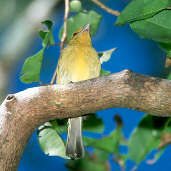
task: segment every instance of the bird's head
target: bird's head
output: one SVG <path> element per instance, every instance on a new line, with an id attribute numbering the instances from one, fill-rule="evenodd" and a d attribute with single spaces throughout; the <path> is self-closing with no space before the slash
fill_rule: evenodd
<path id="1" fill-rule="evenodd" d="M 87 24 L 87 25 L 73 33 L 72 37 L 70 41 L 70 44 L 75 45 L 84 45 L 91 46 L 91 42 L 90 31 L 90 24 Z"/>

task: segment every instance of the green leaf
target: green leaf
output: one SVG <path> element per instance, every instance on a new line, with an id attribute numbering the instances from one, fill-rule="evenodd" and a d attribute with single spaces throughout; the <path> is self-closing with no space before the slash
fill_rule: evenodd
<path id="1" fill-rule="evenodd" d="M 65 147 L 64 143 L 62 139 L 56 131 L 49 122 L 47 126 L 47 123 L 39 128 L 38 137 L 39 135 L 38 140 L 40 147 L 44 153 L 50 156 L 59 156 L 64 158 L 68 158 L 65 154 Z"/>
<path id="2" fill-rule="evenodd" d="M 153 117 L 155 116 L 148 115 L 143 118 L 136 129 L 134 131 L 131 136 L 129 140 L 128 145 L 129 150 L 128 151 L 128 158 L 132 159 L 133 160 L 138 164 L 142 161 L 151 150 L 158 148 L 161 138 L 163 132 L 164 126 L 167 121 L 167 118 Z"/>
<path id="3" fill-rule="evenodd" d="M 104 125 L 102 119 L 97 117 L 95 113 L 93 114 L 91 114 L 87 116 L 87 117 L 83 122 L 83 130 L 86 131 L 94 132 L 98 133 L 102 133 L 104 130 Z"/>
<path id="4" fill-rule="evenodd" d="M 148 19 L 137 21 L 131 24 L 131 28 L 138 34 L 143 38 L 147 38 L 160 42 L 167 43 L 171 43 L 171 10 L 163 10 L 163 11 L 155 15 L 155 16 Z"/>
<path id="5" fill-rule="evenodd" d="M 38 82 L 40 81 L 40 71 L 41 69 L 43 56 L 44 52 L 44 48 L 39 51 L 39 52 L 32 56 L 27 58 L 24 63 L 22 70 L 20 74 L 24 74 L 21 76 L 20 75 L 20 79 L 23 83 L 27 83 Z"/>
<path id="6" fill-rule="evenodd" d="M 47 26 L 48 30 L 46 32 L 41 30 L 39 32 L 40 37 L 44 40 L 43 41 L 42 45 L 43 47 L 39 52 L 32 56 L 26 59 L 23 66 L 21 73 L 22 74 L 23 74 L 20 78 L 20 79 L 23 83 L 27 83 L 38 82 L 40 81 L 40 72 L 42 64 L 43 56 L 45 48 L 48 44 L 54 44 L 54 41 L 52 31 L 52 27 L 53 23 L 49 20 L 45 20 L 47 21 L 43 21 L 42 24 L 45 24 Z"/>
<path id="7" fill-rule="evenodd" d="M 167 57 L 170 58 L 171 58 L 171 43 L 161 43 L 159 42 L 160 47 L 167 53 Z"/>
<path id="8" fill-rule="evenodd" d="M 110 71 L 106 71 L 101 68 L 100 75 L 101 76 L 106 76 L 110 74 L 111 72 Z"/>
<path id="9" fill-rule="evenodd" d="M 164 9 L 170 6 L 171 5 L 171 1 L 169 0 L 132 0 L 126 7 L 122 12 L 118 18 L 115 24 L 118 25 L 122 25 L 130 23 L 134 21 L 136 21 L 146 19 L 151 17 L 158 13 Z"/>
<path id="10" fill-rule="evenodd" d="M 48 32 L 45 32 L 42 30 L 41 29 L 38 33 L 41 38 L 41 39 L 45 39 L 46 36 Z"/>
<path id="11" fill-rule="evenodd" d="M 116 48 L 112 48 L 112 49 L 101 52 L 100 53 L 101 56 L 100 59 L 101 64 L 105 63 L 103 62 L 108 62 L 110 59 L 113 52 L 116 51 Z"/>
<path id="12" fill-rule="evenodd" d="M 90 24 L 90 34 L 93 36 L 96 32 L 98 28 L 98 26 L 102 17 L 101 16 L 101 15 L 96 12 L 92 10 L 91 10 L 87 12 L 80 12 L 75 15 L 72 17 L 68 19 L 67 36 L 67 41 L 69 42 L 71 38 L 73 33 L 77 30 L 83 27 L 87 24 Z M 62 38 L 63 30 L 63 26 L 60 31 L 59 37 L 60 39 Z"/>

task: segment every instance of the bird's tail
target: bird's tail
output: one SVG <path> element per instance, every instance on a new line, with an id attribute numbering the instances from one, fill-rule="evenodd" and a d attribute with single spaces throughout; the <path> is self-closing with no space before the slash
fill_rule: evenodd
<path id="1" fill-rule="evenodd" d="M 84 148 L 82 138 L 82 117 L 77 117 L 79 118 L 73 118 L 68 120 L 68 134 L 66 146 L 66 155 L 72 159 L 78 159 L 84 156 Z"/>

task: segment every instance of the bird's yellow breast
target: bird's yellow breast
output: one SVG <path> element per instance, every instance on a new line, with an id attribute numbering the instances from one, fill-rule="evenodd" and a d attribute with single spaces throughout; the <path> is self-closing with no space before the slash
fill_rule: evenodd
<path id="1" fill-rule="evenodd" d="M 99 76 L 101 67 L 100 65 L 100 61 L 96 52 L 92 47 L 88 46 L 67 46 L 63 51 L 60 58 L 58 63 L 57 78 L 57 83 L 60 84 L 65 84 L 71 82 L 78 82 L 80 81 L 89 79 L 94 78 Z"/>
<path id="2" fill-rule="evenodd" d="M 71 73 L 73 82 L 75 82 L 85 80 L 89 78 L 90 77 L 89 68 L 89 63 L 87 59 L 86 53 L 82 51 L 78 50 L 81 51 L 78 53 L 80 54 L 76 56 L 75 54 L 72 58 L 71 56 L 73 63 L 72 61 L 70 68 L 71 66 Z"/>

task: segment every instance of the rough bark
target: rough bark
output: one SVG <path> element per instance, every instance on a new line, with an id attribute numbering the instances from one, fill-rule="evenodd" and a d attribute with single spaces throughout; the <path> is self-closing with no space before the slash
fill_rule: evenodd
<path id="1" fill-rule="evenodd" d="M 128 70 L 124 70 L 124 71 L 111 75 L 77 83 L 73 83 L 66 85 L 51 85 L 31 88 L 21 92 L 12 95 L 8 95 L 0 107 L 0 164 L 1 170 L 6 171 L 17 170 L 21 155 L 30 136 L 37 127 L 47 121 L 59 118 L 75 117 L 109 108 L 119 107 L 128 108 L 152 114 L 158 116 L 171 116 L 171 81 L 134 73 Z"/>

